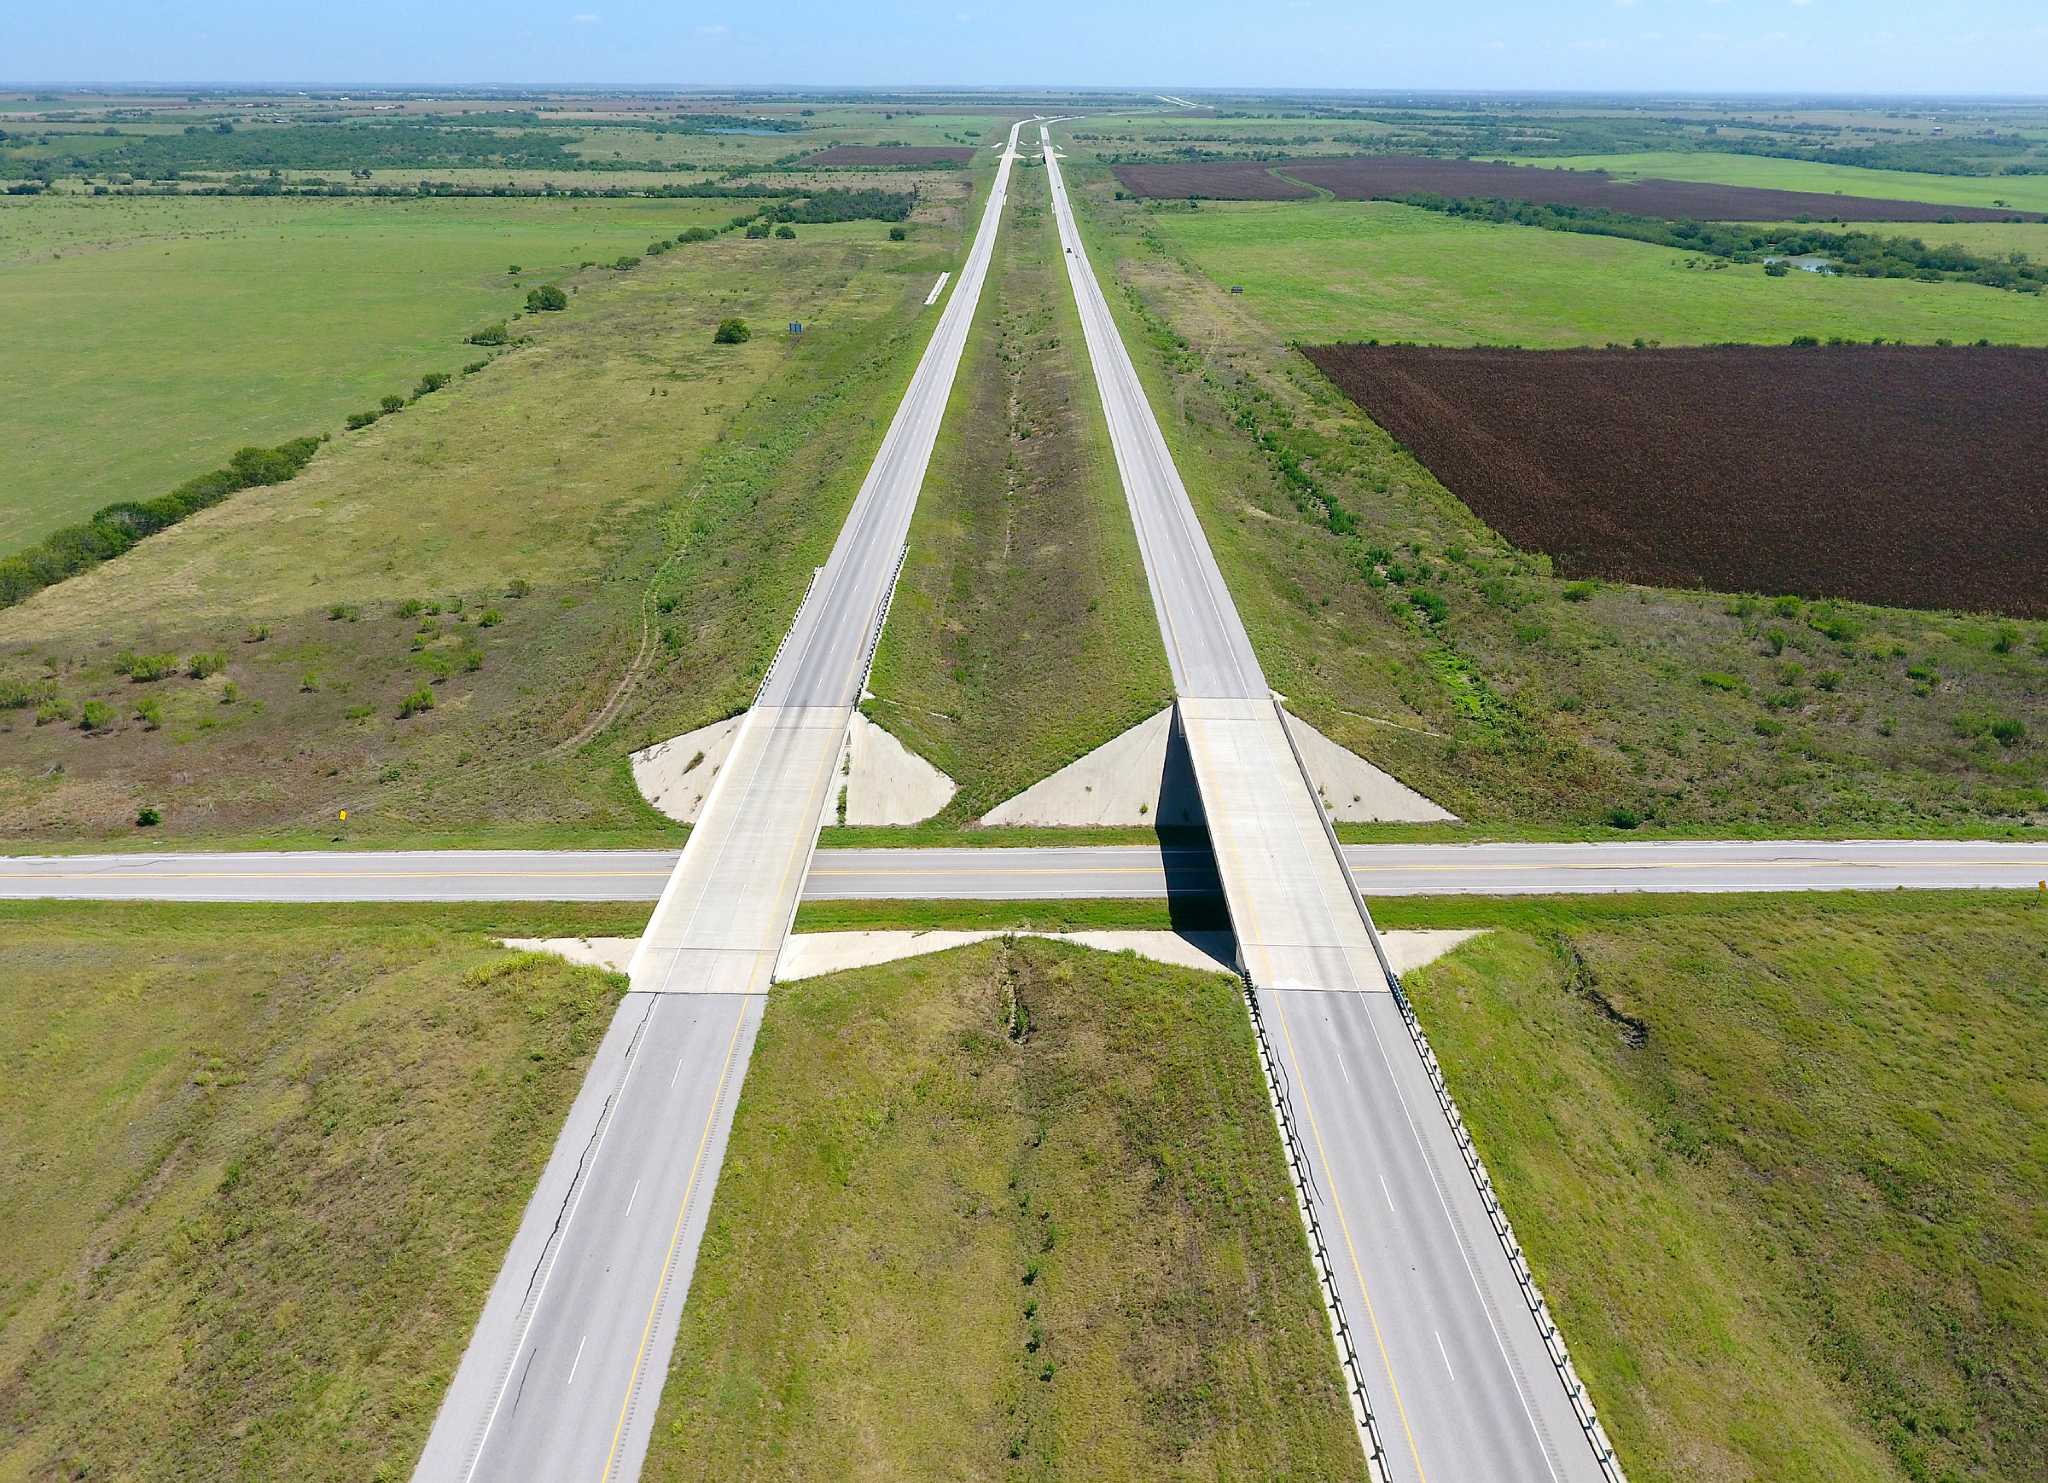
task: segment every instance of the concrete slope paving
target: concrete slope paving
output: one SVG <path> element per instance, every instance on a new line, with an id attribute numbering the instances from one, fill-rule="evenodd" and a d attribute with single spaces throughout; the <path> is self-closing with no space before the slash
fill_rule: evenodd
<path id="1" fill-rule="evenodd" d="M 1392 1478 L 1600 1480 L 1603 1474 L 1501 1247 L 1476 1240 L 1471 1216 L 1486 1217 L 1462 1160 L 1449 1155 L 1402 1090 L 1423 1068 L 1406 1037 L 1367 1063 L 1357 1033 L 1395 1005 L 1364 910 L 1200 527 L 1085 254 L 1047 129 L 1041 129 L 1059 234 L 1176 683 L 1179 710 L 1241 959 L 1264 1019 L 1281 1027 L 1281 1065 L 1271 1069 L 1310 1128 L 1308 1197 L 1323 1229 L 1345 1234 L 1327 1260 L 1343 1314 L 1338 1349 L 1355 1367 L 1377 1427 L 1368 1426 L 1368 1452 L 1381 1475 Z"/>
<path id="2" fill-rule="evenodd" d="M 749 1052 L 895 578 L 917 498 L 993 249 L 1017 141 L 1014 127 L 963 270 L 848 517 L 739 731 L 629 965 L 631 989 L 559 1140 L 438 1416 L 414 1476 L 429 1483 L 477 1480 L 629 1479 L 639 1474 Z"/>
<path id="3" fill-rule="evenodd" d="M 1879 841 L 1705 841 L 1350 845 L 1343 851 L 1355 879 L 1368 895 L 1465 894 L 1495 895 L 1885 889 L 2037 889 L 2048 876 L 2048 844 L 1939 840 Z M 0 856 L 0 900 L 38 899 L 269 902 L 656 901 L 670 879 L 679 853 L 672 850 L 425 850 Z M 950 847 L 819 849 L 812 857 L 801 895 L 808 901 L 876 899 L 1044 900 L 1212 894 L 1221 888 L 1207 846 Z"/>

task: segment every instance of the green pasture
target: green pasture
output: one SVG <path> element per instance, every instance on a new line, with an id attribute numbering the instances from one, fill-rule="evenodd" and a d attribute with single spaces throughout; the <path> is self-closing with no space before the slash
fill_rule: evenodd
<path id="1" fill-rule="evenodd" d="M 1391 203 L 1226 203 L 1148 215 L 1147 224 L 1219 286 L 1242 285 L 1247 308 L 1283 337 L 1310 342 L 1365 340 L 1562 347 L 1650 339 L 1669 344 L 1727 342 L 1782 343 L 1801 334 L 1930 342 L 1940 338 L 2037 344 L 2048 342 L 2048 299 L 1970 285 L 1793 274 L 1773 280 L 1757 265 L 1718 266 L 1723 260 L 1621 239 L 1465 220 Z"/>
<path id="2" fill-rule="evenodd" d="M 573 272 L 583 260 L 610 261 L 690 225 L 719 223 L 747 207 L 728 200 L 513 200 L 135 199 L 47 197 L 0 204 L 0 318 L 11 328 L 0 344 L 0 398 L 12 429 L 5 492 L 0 497 L 0 552 L 11 551 L 111 500 L 151 496 L 222 462 L 236 447 L 338 428 L 346 414 L 411 387 L 426 371 L 454 371 L 483 353 L 461 342 L 468 331 L 519 310 L 528 286 Z"/>
<path id="3" fill-rule="evenodd" d="M 2017 210 L 2048 212 L 2048 175 L 1970 177 L 1880 169 L 1748 155 L 1701 152 L 1649 152 L 1628 154 L 1546 157 L 1539 161 L 1543 166 L 1605 171 L 1620 177 L 1656 177 L 1785 190 L 1814 191 L 1893 200 L 1908 200 L 1988 207 L 2002 202 Z M 1518 158 L 1511 163 L 1528 164 L 1530 160 Z"/>

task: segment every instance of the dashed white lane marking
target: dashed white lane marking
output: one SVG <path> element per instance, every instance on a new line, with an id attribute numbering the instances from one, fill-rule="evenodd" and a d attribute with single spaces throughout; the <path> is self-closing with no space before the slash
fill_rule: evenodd
<path id="1" fill-rule="evenodd" d="M 637 1199 L 637 1194 L 641 1181 L 636 1179 L 628 1201 L 624 1214 L 629 1216 Z"/>
<path id="2" fill-rule="evenodd" d="M 565 1388 L 572 1387 L 577 1371 L 580 1366 L 580 1359 L 588 1340 L 587 1332 L 580 1342 L 566 1383 Z"/>
<path id="3" fill-rule="evenodd" d="M 1447 1372 L 1455 1385 L 1456 1381 L 1455 1372 L 1449 1360 L 1447 1350 L 1443 1343 L 1440 1332 L 1433 1331 Z"/>

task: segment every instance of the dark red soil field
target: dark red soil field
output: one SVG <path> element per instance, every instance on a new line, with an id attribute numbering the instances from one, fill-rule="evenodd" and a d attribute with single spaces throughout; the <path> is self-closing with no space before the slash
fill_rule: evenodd
<path id="1" fill-rule="evenodd" d="M 1112 167 L 1117 180 L 1136 196 L 1175 199 L 1193 197 L 1222 200 L 1289 200 L 1312 199 L 1315 192 L 1297 183 L 1281 179 L 1270 163 L 1246 160 L 1191 164 L 1119 164 Z"/>
<path id="2" fill-rule="evenodd" d="M 930 166 L 964 164 L 974 157 L 975 151 L 969 147 L 859 146 L 837 146 L 806 157 L 797 162 L 800 166 Z"/>
<path id="3" fill-rule="evenodd" d="M 1661 179 L 1619 180 L 1602 171 L 1569 170 L 1411 156 L 1373 156 L 1349 159 L 1297 160 L 1271 166 L 1252 162 L 1115 166 L 1116 177 L 1134 194 L 1167 198 L 1292 199 L 1301 196 L 1277 171 L 1351 201 L 1425 194 L 1459 197 L 1489 197 L 1604 209 L 1664 219 L 1767 221 L 1808 217 L 1820 220 L 1925 222 L 2041 220 L 2038 214 L 1997 209 L 1742 187 Z"/>
<path id="4" fill-rule="evenodd" d="M 1547 552 L 1564 575 L 1712 590 L 1845 598 L 1890 605 L 2048 617 L 2048 350 L 1915 347 L 1765 347 L 1537 351 L 1336 346 L 1307 348 L 1309 358 L 1488 524 L 1520 547 Z"/>

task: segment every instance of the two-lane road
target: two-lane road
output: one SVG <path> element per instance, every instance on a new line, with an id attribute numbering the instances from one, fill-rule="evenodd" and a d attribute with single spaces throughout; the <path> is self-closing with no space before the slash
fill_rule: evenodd
<path id="1" fill-rule="evenodd" d="M 1543 895 L 1929 889 L 2037 889 L 2048 876 L 2048 843 L 1888 840 L 1884 841 L 1703 841 L 1350 845 L 1343 852 L 1355 879 L 1367 895 Z M 0 857 L 0 901 L 34 899 L 256 902 L 654 901 L 672 875 L 679 852 L 656 850 L 424 850 L 77 855 Z M 879 899 L 1044 900 L 1212 895 L 1220 888 L 1208 848 L 1146 846 L 821 849 L 812 857 L 801 895 L 806 902 Z"/>

